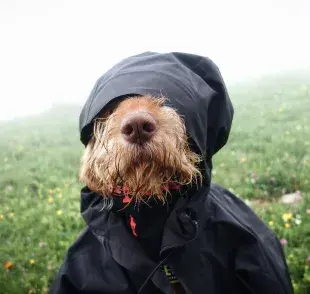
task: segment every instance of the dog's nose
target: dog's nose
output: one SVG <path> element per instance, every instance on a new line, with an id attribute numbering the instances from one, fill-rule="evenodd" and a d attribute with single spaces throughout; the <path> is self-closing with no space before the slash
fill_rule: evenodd
<path id="1" fill-rule="evenodd" d="M 157 124 L 155 119 L 151 114 L 144 112 L 138 112 L 133 114 L 127 115 L 123 120 L 121 126 L 121 132 L 124 137 L 127 141 L 131 143 L 142 144 L 150 140 L 155 133 L 157 128 Z"/>

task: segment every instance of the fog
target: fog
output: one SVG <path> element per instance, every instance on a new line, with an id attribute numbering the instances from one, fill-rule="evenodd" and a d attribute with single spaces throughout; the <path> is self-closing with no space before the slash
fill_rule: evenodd
<path id="1" fill-rule="evenodd" d="M 40 112 L 58 103 L 83 103 L 87 97 L 97 78 L 116 62 L 127 56 L 147 51 L 181 51 L 199 54 L 210 57 L 218 64 L 225 79 L 229 84 L 270 73 L 275 73 L 295 69 L 308 68 L 310 64 L 310 1 L 287 0 L 277 1 L 236 1 L 227 0 L 205 1 L 109 1 L 45 0 L 32 1 L 0 0 L 0 119 L 5 120 Z"/>

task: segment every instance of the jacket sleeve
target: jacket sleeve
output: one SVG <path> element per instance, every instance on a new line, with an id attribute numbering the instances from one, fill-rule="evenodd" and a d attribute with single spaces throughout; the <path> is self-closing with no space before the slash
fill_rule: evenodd
<path id="1" fill-rule="evenodd" d="M 93 235 L 87 227 L 79 236 L 76 241 L 72 244 L 66 253 L 64 257 L 63 262 L 50 288 L 50 294 L 66 294 L 83 293 L 87 293 L 87 291 L 82 290 L 83 283 L 87 282 L 87 274 L 89 271 L 89 257 L 88 253 L 91 252 L 92 247 L 89 245 L 96 245 Z M 94 252 L 98 252 L 98 248 L 94 248 Z"/>
<path id="2" fill-rule="evenodd" d="M 65 262 L 64 264 L 59 271 L 54 281 L 53 282 L 49 293 L 52 294 L 68 294 L 79 293 L 79 290 L 75 288 L 75 287 L 72 282 L 71 282 L 69 277 L 66 273 L 66 268 L 67 264 Z"/>
<path id="3" fill-rule="evenodd" d="M 253 243 L 244 245 L 239 248 L 236 258 L 235 267 L 237 278 L 245 289 L 249 290 L 249 293 L 262 294 L 292 294 L 294 293 L 291 282 L 288 269 L 283 252 L 282 248 L 276 236 L 272 235 L 272 234 L 262 240 L 257 240 Z"/>

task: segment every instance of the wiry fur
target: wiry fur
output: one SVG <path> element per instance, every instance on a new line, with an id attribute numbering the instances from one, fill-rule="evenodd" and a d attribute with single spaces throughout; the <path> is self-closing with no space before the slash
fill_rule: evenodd
<path id="1" fill-rule="evenodd" d="M 85 150 L 80 171 L 80 180 L 92 190 L 99 193 L 104 197 L 109 197 L 114 187 L 119 186 L 127 186 L 136 200 L 141 200 L 144 195 L 148 193 L 164 202 L 166 198 L 166 192 L 162 188 L 168 181 L 173 180 L 183 185 L 200 182 L 202 177 L 197 165 L 200 160 L 199 156 L 190 150 L 187 141 L 186 131 L 183 121 L 174 109 L 164 106 L 165 99 L 148 96 L 128 98 L 120 103 L 111 113 L 106 112 L 98 119 L 94 123 L 93 135 Z M 121 119 L 131 111 L 136 112 L 149 112 L 157 121 L 157 131 L 153 138 L 143 146 L 128 143 L 123 137 L 120 131 Z"/>

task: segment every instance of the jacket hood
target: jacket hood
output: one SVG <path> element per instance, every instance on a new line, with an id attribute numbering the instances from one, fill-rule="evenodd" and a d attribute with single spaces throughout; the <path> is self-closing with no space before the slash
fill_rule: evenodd
<path id="1" fill-rule="evenodd" d="M 80 115 L 79 125 L 81 142 L 86 146 L 91 137 L 94 120 L 106 105 L 114 100 L 125 96 L 150 94 L 157 97 L 167 96 L 166 105 L 174 107 L 184 119 L 190 146 L 193 150 L 203 156 L 210 169 L 211 157 L 226 144 L 231 127 L 234 111 L 221 74 L 217 66 L 208 58 L 191 54 L 174 52 L 168 53 L 145 52 L 141 54 L 129 57 L 119 62 L 98 79 L 87 100 Z"/>

